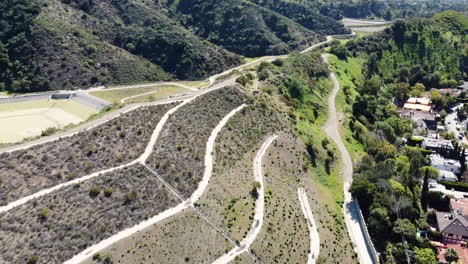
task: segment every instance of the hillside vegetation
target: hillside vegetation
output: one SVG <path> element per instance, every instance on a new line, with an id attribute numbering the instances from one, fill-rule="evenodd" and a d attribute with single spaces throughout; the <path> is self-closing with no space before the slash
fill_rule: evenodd
<path id="1" fill-rule="evenodd" d="M 406 263 L 408 258 L 413 263 L 436 263 L 437 249 L 428 241 L 436 239 L 440 234 L 431 230 L 432 217 L 427 208 L 447 198 L 429 192 L 428 181 L 438 177 L 438 171 L 430 167 L 426 152 L 418 148 L 403 147 L 402 138 L 411 138 L 413 127 L 410 119 L 401 118 L 393 102 L 403 102 L 411 95 L 419 96 L 431 87 L 454 87 L 467 76 L 462 57 L 466 55 L 467 18 L 451 10 L 427 19 L 416 19 L 405 21 L 398 21 L 390 28 L 384 32 L 348 42 L 344 46 L 338 43 L 333 43 L 330 51 L 336 55 L 329 58 L 342 87 L 338 100 L 340 106 L 346 115 L 343 124 L 347 147 L 358 161 L 355 168 L 352 185 L 350 191 L 359 202 L 371 237 L 376 248 L 380 252 L 384 263 Z M 416 229 L 428 232 L 429 239 L 416 237 Z M 410 250 L 416 254 L 409 255 L 406 250 Z"/>
<path id="2" fill-rule="evenodd" d="M 406 82 L 413 85 L 419 82 L 428 87 L 454 87 L 466 77 L 468 46 L 468 17 L 453 11 L 448 11 L 427 19 L 415 19 L 407 21 L 399 20 L 395 22 L 393 26 L 383 32 L 360 39 L 350 41 L 345 44 L 349 52 L 336 48 L 334 53 L 338 56 L 345 57 L 350 54 L 356 55 L 363 54 L 367 59 L 365 74 L 369 77 L 377 74 L 385 83 L 396 82 Z"/>
<path id="3" fill-rule="evenodd" d="M 0 3 L 0 9 L 9 11 L 0 13 L 0 86 L 0 90 L 19 92 L 58 89 L 71 89 L 110 84 L 123 84 L 174 79 L 201 79 L 241 63 L 243 58 L 235 54 L 252 57 L 275 54 L 282 54 L 305 48 L 324 39 L 323 34 L 337 34 L 347 32 L 341 23 L 320 13 L 307 5 L 284 2 L 273 4 L 257 1 L 226 0 L 218 1 L 174 0 L 156 1 L 134 0 L 102 1 L 94 0 L 7 0 Z"/>

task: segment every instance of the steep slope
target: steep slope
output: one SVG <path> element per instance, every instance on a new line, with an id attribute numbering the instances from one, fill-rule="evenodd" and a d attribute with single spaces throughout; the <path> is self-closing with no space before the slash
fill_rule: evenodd
<path id="1" fill-rule="evenodd" d="M 158 4 L 145 4 L 141 1 L 106 1 L 36 0 L 32 1 L 18 0 L 10 0 L 0 3 L 0 9 L 10 11 L 0 14 L 0 90 L 21 91 L 79 88 L 102 84 L 120 84 L 171 79 L 175 77 L 183 79 L 199 79 L 242 62 L 240 57 L 201 39 L 186 30 L 164 14 L 164 10 Z"/>
<path id="2" fill-rule="evenodd" d="M 282 0 L 278 1 L 268 0 L 250 0 L 252 2 L 272 10 L 281 14 L 296 22 L 306 28 L 312 30 L 319 32 L 326 35 L 345 34 L 350 33 L 350 30 L 344 27 L 344 25 L 330 17 L 321 14 L 317 8 L 313 6 L 314 2 L 294 1 L 288 0 L 290 1 Z"/>
<path id="3" fill-rule="evenodd" d="M 427 88 L 440 87 L 444 88 L 457 86 L 457 82 L 466 77 L 467 67 L 466 55 L 468 42 L 467 36 L 468 30 L 468 17 L 453 11 L 447 11 L 428 19 L 414 19 L 406 21 L 400 20 L 396 21 L 392 27 L 381 33 L 364 38 L 350 41 L 346 43 L 346 47 L 354 54 L 366 53 L 368 57 L 365 71 L 368 77 L 378 73 L 387 84 L 394 76 L 400 82 L 407 82 L 413 85 L 418 82 L 423 83 Z"/>
<path id="4" fill-rule="evenodd" d="M 232 0 L 182 0 L 177 2 L 172 1 L 168 1 L 168 5 L 172 7 L 178 14 L 180 20 L 183 25 L 189 28 L 199 36 L 216 44 L 220 45 L 233 52 L 251 57 L 276 54 L 283 54 L 295 50 L 302 49 L 325 38 L 301 26 L 289 19 L 271 10 L 259 6 L 248 1 Z"/>

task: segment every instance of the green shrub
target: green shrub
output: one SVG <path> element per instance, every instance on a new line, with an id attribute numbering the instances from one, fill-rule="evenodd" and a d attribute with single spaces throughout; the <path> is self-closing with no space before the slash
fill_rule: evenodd
<path id="1" fill-rule="evenodd" d="M 99 187 L 92 187 L 89 191 L 89 195 L 94 198 L 95 196 L 96 198 L 99 194 L 101 190 Z"/>
<path id="2" fill-rule="evenodd" d="M 110 197 L 112 195 L 113 191 L 113 189 L 111 188 L 107 188 L 105 189 L 104 190 L 104 194 L 106 197 Z"/>
<path id="3" fill-rule="evenodd" d="M 137 196 L 136 192 L 132 191 L 128 192 L 125 196 L 125 203 L 127 204 L 132 202 L 136 200 Z"/>
<path id="4" fill-rule="evenodd" d="M 44 130 L 41 132 L 41 136 L 47 136 L 51 135 L 57 131 L 58 131 L 58 128 L 54 127 L 49 127 L 51 128 L 48 128 Z"/>
<path id="5" fill-rule="evenodd" d="M 93 258 L 92 259 L 96 261 L 100 261 L 102 258 L 101 254 L 99 253 L 101 252 L 96 252 L 93 256 Z"/>
<path id="6" fill-rule="evenodd" d="M 39 258 L 37 255 L 34 255 L 30 257 L 27 262 L 29 264 L 36 264 L 38 262 Z"/>
<path id="7" fill-rule="evenodd" d="M 46 221 L 48 219 L 49 215 L 49 211 L 46 209 L 42 209 L 38 214 L 38 218 L 42 221 Z"/>
<path id="8" fill-rule="evenodd" d="M 466 183 L 458 182 L 444 181 L 439 182 L 444 185 L 447 189 L 451 190 L 453 189 L 457 191 L 466 192 L 468 192 L 468 184 Z"/>

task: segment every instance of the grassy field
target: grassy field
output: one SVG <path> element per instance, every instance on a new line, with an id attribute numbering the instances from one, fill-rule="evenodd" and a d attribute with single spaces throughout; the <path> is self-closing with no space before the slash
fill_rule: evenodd
<path id="1" fill-rule="evenodd" d="M 180 94 L 190 92 L 190 90 L 180 87 L 174 86 L 170 86 L 160 90 L 156 90 L 154 93 L 146 94 L 126 100 L 125 103 L 135 103 L 150 102 L 159 100 L 167 98 L 171 96 Z"/>
<path id="2" fill-rule="evenodd" d="M 0 104 L 0 120 L 2 123 L 2 129 L 0 133 L 0 143 L 8 143 L 19 142 L 26 138 L 38 136 L 45 130 L 52 127 L 62 128 L 70 124 L 77 124 L 85 120 L 98 111 L 89 107 L 73 101 L 63 100 L 37 100 L 33 101 L 5 104 Z"/>
<path id="3" fill-rule="evenodd" d="M 176 86 L 165 85 L 163 86 L 153 86 L 136 88 L 118 89 L 107 90 L 92 92 L 89 94 L 114 103 L 121 103 L 121 100 L 130 97 L 140 95 L 140 94 L 145 97 L 143 94 L 154 92 L 154 93 L 148 95 L 148 97 L 146 98 L 135 97 L 131 102 L 148 100 L 147 99 L 152 96 L 156 100 L 161 99 L 167 97 L 171 95 L 180 93 L 189 90 Z"/>

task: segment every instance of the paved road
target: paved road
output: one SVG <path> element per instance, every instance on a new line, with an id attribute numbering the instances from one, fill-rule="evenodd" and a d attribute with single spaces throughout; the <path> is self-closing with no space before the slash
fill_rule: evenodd
<path id="1" fill-rule="evenodd" d="M 307 264 L 314 264 L 317 262 L 320 251 L 320 239 L 318 231 L 309 202 L 306 192 L 304 188 L 298 188 L 298 197 L 304 216 L 307 220 L 310 236 L 310 252 L 308 256 Z"/>
<path id="2" fill-rule="evenodd" d="M 241 241 L 239 245 L 230 251 L 213 262 L 213 264 L 226 264 L 235 259 L 239 255 L 245 252 L 249 252 L 249 254 L 252 254 L 249 249 L 257 237 L 260 232 L 263 225 L 264 211 L 265 206 L 264 195 L 264 186 L 263 175 L 262 160 L 268 148 L 277 137 L 277 135 L 273 135 L 268 138 L 263 144 L 255 156 L 253 164 L 254 178 L 255 181 L 260 183 L 260 187 L 258 191 L 259 196 L 256 202 L 255 207 L 254 221 L 252 226 L 245 238 Z"/>
<path id="3" fill-rule="evenodd" d="M 345 221 L 347 225 L 350 236 L 356 247 L 355 249 L 357 252 L 361 264 L 369 264 L 373 263 L 370 250 L 368 247 L 368 241 L 366 241 L 364 231 L 358 221 L 359 214 L 357 211 L 357 207 L 348 190 L 349 187 L 352 182 L 353 166 L 351 158 L 343 142 L 339 133 L 339 120 L 335 104 L 336 96 L 340 89 L 340 85 L 333 71 L 330 76 L 334 84 L 333 90 L 328 99 L 329 111 L 329 117 L 324 129 L 328 136 L 335 142 L 342 157 L 342 170 L 344 182 L 345 201 L 344 210 Z M 328 54 L 322 55 L 325 62 L 329 65 L 328 58 L 327 60 Z"/>

